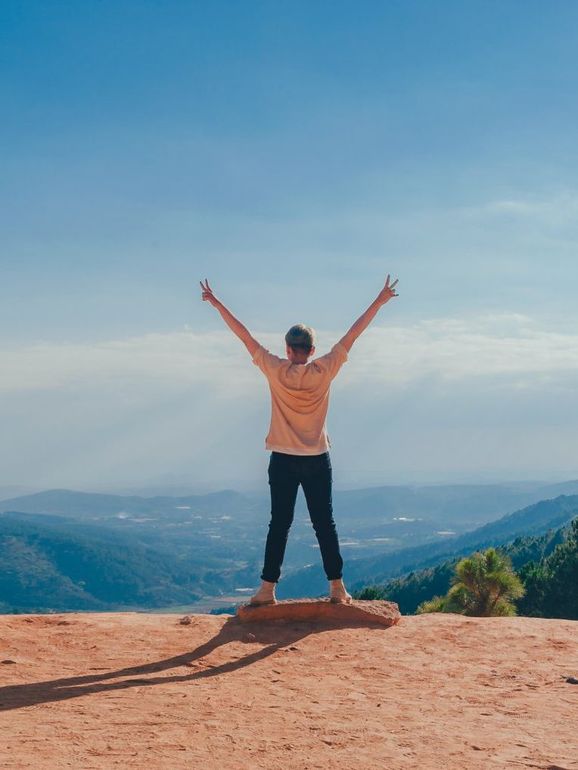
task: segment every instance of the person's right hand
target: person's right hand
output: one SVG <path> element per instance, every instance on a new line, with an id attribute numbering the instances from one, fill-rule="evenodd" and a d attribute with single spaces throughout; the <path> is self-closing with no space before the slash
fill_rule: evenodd
<path id="1" fill-rule="evenodd" d="M 381 291 L 377 298 L 380 304 L 384 304 L 390 300 L 393 297 L 399 296 L 395 290 L 395 287 L 398 283 L 398 279 L 395 279 L 390 285 L 390 276 L 388 273 L 386 280 L 385 286 Z"/>
<path id="2" fill-rule="evenodd" d="M 213 293 L 213 291 L 209 285 L 207 279 L 205 279 L 205 285 L 201 280 L 200 283 L 202 290 L 202 300 L 210 302 L 211 305 L 215 307 L 218 303 L 217 299 Z"/>

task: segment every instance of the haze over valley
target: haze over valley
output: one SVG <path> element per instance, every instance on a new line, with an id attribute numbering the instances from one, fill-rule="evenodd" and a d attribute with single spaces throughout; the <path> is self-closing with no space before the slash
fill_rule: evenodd
<path id="1" fill-rule="evenodd" d="M 0 501 L 0 546 L 4 564 L 12 564 L 11 570 L 3 570 L 0 599 L 5 610 L 163 608 L 208 610 L 243 600 L 258 583 L 269 516 L 269 500 L 265 494 L 245 494 L 229 490 L 203 495 L 142 497 L 98 494 L 66 490 L 52 490 Z M 345 564 L 345 577 L 359 585 L 406 572 L 416 565 L 432 563 L 459 549 L 506 542 L 519 535 L 545 532 L 549 527 L 562 526 L 578 508 L 578 480 L 558 484 L 389 486 L 334 492 L 334 507 Z M 317 541 L 300 491 L 278 594 L 282 596 L 320 595 L 326 589 Z M 537 518 L 531 506 L 541 501 L 555 499 Z M 522 510 L 515 518 L 507 515 Z"/>

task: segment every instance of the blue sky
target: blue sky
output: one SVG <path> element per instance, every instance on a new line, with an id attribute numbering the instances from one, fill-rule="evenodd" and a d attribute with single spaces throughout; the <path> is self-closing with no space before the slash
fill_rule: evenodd
<path id="1" fill-rule="evenodd" d="M 374 296 L 388 271 L 400 276 L 400 298 L 385 308 L 369 338 L 360 341 L 333 396 L 334 463 L 347 483 L 494 478 L 562 477 L 575 474 L 572 435 L 576 435 L 576 290 L 578 243 L 578 6 L 573 2 L 322 2 L 5 2 L 0 7 L 0 138 L 4 149 L 0 185 L 1 266 L 0 299 L 1 420 L 12 439 L 0 484 L 60 485 L 137 484 L 168 477 L 214 486 L 260 480 L 268 393 L 208 305 L 198 302 L 197 280 L 207 275 L 223 300 L 271 347 L 297 319 L 313 324 L 329 346 Z"/>

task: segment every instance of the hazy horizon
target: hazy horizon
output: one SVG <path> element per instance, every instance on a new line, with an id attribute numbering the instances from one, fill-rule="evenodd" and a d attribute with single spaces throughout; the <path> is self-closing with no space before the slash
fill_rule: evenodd
<path id="1" fill-rule="evenodd" d="M 138 484 L 92 485 L 86 487 L 62 486 L 53 488 L 31 485 L 0 486 L 0 501 L 30 495 L 58 490 L 81 493 L 149 497 L 185 497 L 191 495 L 202 495 L 230 491 L 251 495 L 268 497 L 268 485 L 264 479 L 252 481 L 246 480 L 218 483 L 207 485 L 191 485 L 185 481 L 168 483 L 160 480 L 147 486 Z M 524 488 L 561 485 L 578 483 L 578 479 L 564 478 L 543 479 L 462 479 L 428 480 L 388 481 L 362 484 L 333 483 L 336 492 L 356 491 L 388 487 L 397 488 L 415 488 L 465 486 L 495 486 L 499 487 Z"/>

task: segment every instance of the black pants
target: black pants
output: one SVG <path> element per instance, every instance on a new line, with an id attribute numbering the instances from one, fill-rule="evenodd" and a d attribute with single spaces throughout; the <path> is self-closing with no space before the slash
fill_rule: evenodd
<path id="1" fill-rule="evenodd" d="M 319 543 L 324 569 L 328 580 L 338 579 L 342 577 L 343 561 L 340 552 L 337 532 L 333 517 L 332 498 L 332 471 L 329 453 L 303 456 L 272 452 L 268 470 L 271 499 L 271 517 L 266 544 L 264 566 L 260 579 L 276 583 L 279 579 L 289 531 L 293 521 L 295 504 L 299 485 L 302 485 L 312 523 Z"/>

